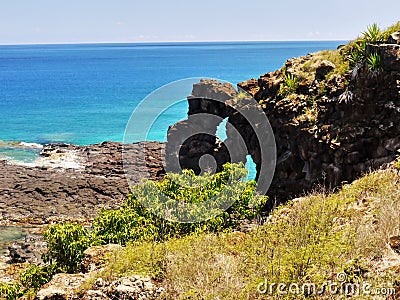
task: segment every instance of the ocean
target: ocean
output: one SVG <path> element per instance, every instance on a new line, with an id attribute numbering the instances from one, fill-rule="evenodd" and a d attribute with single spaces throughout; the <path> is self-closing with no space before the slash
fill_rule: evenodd
<path id="1" fill-rule="evenodd" d="M 218 78 L 235 84 L 251 78 L 257 78 L 262 74 L 282 67 L 285 61 L 290 58 L 325 49 L 335 49 L 345 41 L 315 41 L 311 42 L 235 42 L 211 43 L 91 44 L 61 45 L 22 45 L 0 46 L 0 159 L 6 159 L 33 162 L 40 152 L 40 145 L 57 142 L 85 145 L 105 141 L 122 141 L 125 128 L 131 114 L 140 101 L 154 90 L 173 81 L 193 77 Z M 150 135 L 152 140 L 165 141 L 168 126 L 186 118 L 187 104 L 183 102 L 160 116 L 160 125 Z"/>

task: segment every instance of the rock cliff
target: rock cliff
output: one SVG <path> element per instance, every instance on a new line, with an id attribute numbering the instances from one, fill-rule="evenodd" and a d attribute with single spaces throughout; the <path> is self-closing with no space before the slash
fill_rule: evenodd
<path id="1" fill-rule="evenodd" d="M 373 71 L 366 63 L 350 67 L 338 50 L 320 52 L 288 60 L 282 69 L 262 75 L 259 79 L 252 79 L 238 84 L 239 89 L 248 92 L 259 104 L 268 118 L 274 133 L 277 149 L 277 161 L 275 173 L 268 194 L 279 202 L 312 190 L 318 183 L 332 189 L 344 182 L 352 181 L 364 173 L 391 161 L 397 156 L 400 146 L 400 46 L 396 44 L 370 44 L 366 46 L 366 55 L 377 54 L 380 58 L 380 67 Z M 214 157 L 218 169 L 224 163 L 231 160 L 224 150 L 223 143 L 214 136 L 220 122 L 193 122 L 194 116 L 199 113 L 214 115 L 229 121 L 240 133 L 245 141 L 248 151 L 241 154 L 241 161 L 245 161 L 245 155 L 250 154 L 260 172 L 261 150 L 253 129 L 242 117 L 230 108 L 230 102 L 235 92 L 224 84 L 203 80 L 194 86 L 192 95 L 188 97 L 189 108 L 188 119 L 171 126 L 168 134 L 167 153 L 175 153 L 179 143 L 179 131 L 196 132 L 193 128 L 206 125 L 205 134 L 194 135 L 183 143 L 179 153 L 179 158 L 182 168 L 193 168 L 198 174 L 201 170 L 200 158 L 205 153 Z M 225 104 L 211 99 L 216 98 L 226 99 Z"/>

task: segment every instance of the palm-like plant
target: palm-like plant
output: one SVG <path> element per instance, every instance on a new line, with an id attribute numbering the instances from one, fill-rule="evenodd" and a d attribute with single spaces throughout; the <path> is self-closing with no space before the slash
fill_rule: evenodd
<path id="1" fill-rule="evenodd" d="M 360 63 L 365 57 L 366 47 L 366 43 L 364 40 L 360 40 L 362 41 L 357 42 L 348 56 L 348 60 L 351 66 L 353 66 L 353 67 Z"/>
<path id="2" fill-rule="evenodd" d="M 294 74 L 286 73 L 288 74 L 284 74 L 284 81 L 280 88 L 280 94 L 284 96 L 288 95 L 289 94 L 295 93 L 298 87 L 299 87 L 300 81 Z"/>
<path id="3" fill-rule="evenodd" d="M 382 42 L 384 38 L 383 33 L 379 26 L 375 23 L 367 27 L 367 30 L 362 33 L 365 40 L 366 41 L 370 43 L 374 43 L 374 44 Z"/>
<path id="4" fill-rule="evenodd" d="M 367 58 L 367 63 L 369 71 L 373 73 L 378 73 L 381 71 L 382 71 L 381 59 L 380 55 L 376 53 L 371 53 Z"/>

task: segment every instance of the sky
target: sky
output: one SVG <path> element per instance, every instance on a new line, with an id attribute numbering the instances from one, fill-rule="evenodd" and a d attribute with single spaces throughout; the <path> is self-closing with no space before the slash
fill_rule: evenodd
<path id="1" fill-rule="evenodd" d="M 378 1 L 362 0 L 321 0 L 283 1 L 255 0 L 249 1 L 239 0 L 147 0 L 143 1 L 131 0 L 0 0 L 0 44 L 74 43 L 125 42 L 224 41 L 271 41 L 294 40 L 348 40 L 354 38 L 370 24 L 376 22 L 382 27 L 386 27 L 400 20 L 400 0 L 382 0 Z"/>

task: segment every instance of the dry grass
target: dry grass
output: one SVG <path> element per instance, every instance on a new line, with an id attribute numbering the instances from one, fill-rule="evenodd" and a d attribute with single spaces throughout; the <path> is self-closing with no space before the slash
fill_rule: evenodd
<path id="1" fill-rule="evenodd" d="M 294 122 L 307 123 L 309 123 L 309 125 L 312 125 L 316 123 L 318 119 L 318 109 L 317 105 L 314 104 L 312 107 L 307 107 L 303 110 L 301 115 L 300 115 L 294 119 Z"/>
<path id="2" fill-rule="evenodd" d="M 390 34 L 394 33 L 395 32 L 400 31 L 400 21 L 395 24 L 391 26 L 390 26 L 383 31 L 383 38 L 385 41 L 389 38 Z"/>
<path id="3" fill-rule="evenodd" d="M 327 75 L 327 80 L 334 74 L 344 75 L 350 68 L 348 61 L 342 56 L 338 50 L 326 50 L 318 52 L 312 54 L 310 59 L 307 60 L 298 66 L 296 66 L 294 72 L 300 79 L 305 80 L 309 85 L 313 82 L 317 66 L 323 61 L 326 60 L 331 62 L 335 65 L 335 69 L 331 73 Z"/>
<path id="4" fill-rule="evenodd" d="M 387 281 L 394 282 L 398 275 L 391 273 L 390 268 L 400 263 L 387 244 L 389 236 L 400 233 L 400 192 L 398 185 L 400 178 L 398 168 L 391 168 L 370 173 L 354 183 L 345 186 L 337 193 L 327 194 L 323 191 L 291 202 L 275 210 L 266 223 L 253 232 L 247 233 L 196 234 L 179 239 L 173 239 L 162 244 L 150 243 L 129 246 L 113 259 L 102 276 L 107 277 L 135 274 L 151 275 L 159 280 L 167 291 L 165 296 L 169 299 L 258 299 L 284 299 L 278 295 L 259 295 L 256 287 L 266 279 L 270 282 L 296 283 L 300 284 L 311 282 L 318 284 L 335 279 L 336 274 L 345 271 L 350 281 L 360 280 L 367 281 L 374 287 L 387 286 Z M 302 294 L 294 296 L 286 295 L 285 298 L 302 299 L 309 297 Z M 332 296 L 324 295 L 315 298 L 329 298 Z M 364 299 L 369 297 L 360 296 L 354 298 Z M 370 299 L 380 299 L 376 295 Z"/>

